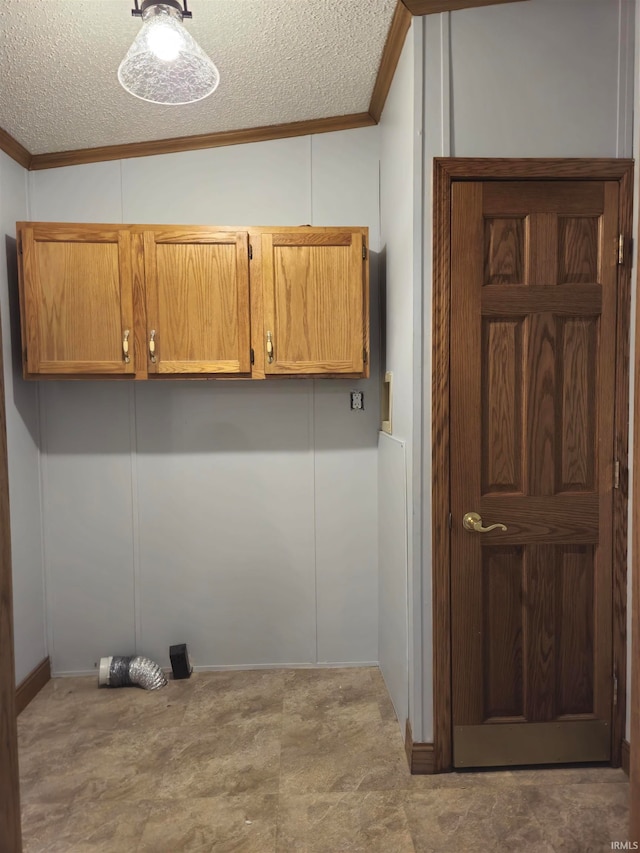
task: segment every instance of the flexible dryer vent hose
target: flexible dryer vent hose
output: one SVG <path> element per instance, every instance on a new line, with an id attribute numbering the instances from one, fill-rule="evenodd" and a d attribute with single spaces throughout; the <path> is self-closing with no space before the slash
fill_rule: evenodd
<path id="1" fill-rule="evenodd" d="M 109 657 L 101 658 L 99 672 L 99 685 L 114 687 L 128 686 L 135 685 L 148 690 L 159 689 L 167 684 L 167 680 L 160 666 L 148 658 L 139 656 L 127 657 L 111 656 Z"/>

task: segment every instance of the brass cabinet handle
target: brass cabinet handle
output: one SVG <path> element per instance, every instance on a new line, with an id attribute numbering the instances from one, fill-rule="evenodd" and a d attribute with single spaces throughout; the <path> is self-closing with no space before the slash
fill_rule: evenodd
<path id="1" fill-rule="evenodd" d="M 485 527 L 483 525 L 481 516 L 475 512 L 467 512 L 463 518 L 463 525 L 466 530 L 479 533 L 485 533 L 495 529 L 500 529 L 503 531 L 507 531 L 507 527 L 502 523 L 498 523 Z"/>
<path id="2" fill-rule="evenodd" d="M 267 331 L 267 337 L 266 348 L 268 359 L 269 364 L 273 363 L 274 357 L 274 350 L 272 338 L 272 333 L 269 331 Z"/>
<path id="3" fill-rule="evenodd" d="M 155 346 L 155 339 L 156 331 L 152 329 L 150 333 L 149 348 L 149 353 L 150 361 L 155 364 L 156 363 Z"/>
<path id="4" fill-rule="evenodd" d="M 129 348 L 129 340 L 130 330 L 126 329 L 123 334 L 123 341 L 122 345 L 124 362 L 128 365 L 130 363 Z"/>

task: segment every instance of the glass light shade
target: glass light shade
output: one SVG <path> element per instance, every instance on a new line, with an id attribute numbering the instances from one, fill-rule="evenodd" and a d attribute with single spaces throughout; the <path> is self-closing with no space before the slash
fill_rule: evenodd
<path id="1" fill-rule="evenodd" d="M 118 78 L 122 86 L 131 94 L 145 101 L 160 104 L 179 105 L 199 101 L 211 94 L 217 88 L 220 78 L 216 66 L 183 26 L 181 13 L 170 6 L 159 4 L 148 7 L 143 14 L 143 25 L 118 70 Z"/>

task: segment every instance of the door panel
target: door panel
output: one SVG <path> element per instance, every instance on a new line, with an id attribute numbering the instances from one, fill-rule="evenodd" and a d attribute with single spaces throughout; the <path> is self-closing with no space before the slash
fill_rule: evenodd
<path id="1" fill-rule="evenodd" d="M 485 219 L 485 285 L 500 284 L 522 284 L 525 279 L 524 271 L 525 249 L 524 243 L 526 222 L 524 217 L 515 217 L 503 218 L 495 217 Z"/>
<path id="2" fill-rule="evenodd" d="M 523 662 L 523 613 L 520 605 L 523 589 L 523 548 L 519 546 L 502 546 L 482 548 L 482 610 L 483 620 L 482 631 L 485 638 L 482 666 L 487 679 L 483 692 L 483 719 L 524 717 Z"/>
<path id="3" fill-rule="evenodd" d="M 174 229 L 165 231 L 159 229 L 144 233 L 145 261 L 147 284 L 147 319 L 149 343 L 153 335 L 154 353 L 149 358 L 149 373 L 248 373 L 250 369 L 249 284 L 248 271 L 248 236 L 246 232 L 189 233 Z"/>
<path id="4" fill-rule="evenodd" d="M 593 318 L 570 318 L 564 317 L 558 323 L 561 394 L 561 417 L 556 478 L 559 492 L 570 491 L 580 491 L 593 492 L 595 484 L 597 453 L 595 425 L 592 415 L 596 410 L 596 391 L 598 335 L 597 321 Z"/>
<path id="5" fill-rule="evenodd" d="M 133 343 L 133 315 L 130 235 L 125 229 L 84 226 L 62 226 L 53 227 L 39 226 L 25 229 L 22 234 L 24 296 L 25 314 L 24 318 L 28 371 L 32 373 L 57 374 L 84 373 L 107 374 L 130 374 L 134 372 Z M 125 358 L 124 338 L 127 338 L 129 358 Z"/>
<path id="6" fill-rule="evenodd" d="M 556 630 L 558 639 L 557 671 L 558 697 L 557 716 L 568 716 L 594 713 L 594 684 L 593 651 L 594 637 L 589 630 L 588 620 L 583 618 L 583 614 L 593 612 L 595 588 L 595 561 L 594 546 L 561 546 L 559 556 L 560 561 L 556 593 L 558 601 Z"/>
<path id="7" fill-rule="evenodd" d="M 485 393 L 483 397 L 481 438 L 482 494 L 506 492 L 523 492 L 524 480 L 522 444 L 523 432 L 522 390 L 523 384 L 523 318 L 505 319 L 483 318 L 482 360 L 487 365 Z"/>
<path id="8" fill-rule="evenodd" d="M 451 266 L 452 281 L 451 356 L 452 635 L 454 764 L 460 766 L 605 760 L 609 757 L 612 704 L 612 542 L 613 400 L 615 353 L 618 209 L 617 182 L 502 182 L 453 183 Z M 463 516 L 471 510 L 480 514 L 486 527 L 499 522 L 507 527 L 483 533 L 463 528 Z"/>

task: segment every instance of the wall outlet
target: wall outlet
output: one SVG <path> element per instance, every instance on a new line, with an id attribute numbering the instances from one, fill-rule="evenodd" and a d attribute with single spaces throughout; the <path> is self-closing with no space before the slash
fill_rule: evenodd
<path id="1" fill-rule="evenodd" d="M 352 410 L 364 410 L 364 401 L 363 392 L 355 390 L 352 390 L 350 396 L 350 406 Z"/>

